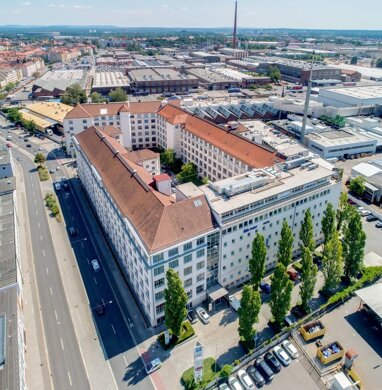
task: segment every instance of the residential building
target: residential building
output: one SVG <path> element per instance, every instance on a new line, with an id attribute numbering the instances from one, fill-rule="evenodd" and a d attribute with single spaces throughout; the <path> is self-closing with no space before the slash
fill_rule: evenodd
<path id="1" fill-rule="evenodd" d="M 160 154 L 152 151 L 148 149 L 139 149 L 141 150 L 136 150 L 126 153 L 126 158 L 136 164 L 143 167 L 145 170 L 154 176 L 160 175 L 161 172 L 160 167 Z"/>
<path id="2" fill-rule="evenodd" d="M 47 54 L 48 60 L 51 62 L 61 62 L 68 63 L 70 62 L 81 55 L 81 51 L 79 49 L 75 48 L 56 48 L 58 47 L 51 49 Z"/>
<path id="3" fill-rule="evenodd" d="M 4 89 L 7 84 L 15 84 L 19 82 L 22 78 L 22 73 L 20 69 L 16 68 L 11 68 L 8 67 L 4 68 L 0 68 L 0 89 Z"/>
<path id="4" fill-rule="evenodd" d="M 23 63 L 22 63 L 18 66 L 21 70 L 22 74 L 23 77 L 28 78 L 33 76 L 34 74 L 39 72 L 43 70 L 45 66 L 43 59 L 39 58 L 36 58 L 31 61 Z"/>

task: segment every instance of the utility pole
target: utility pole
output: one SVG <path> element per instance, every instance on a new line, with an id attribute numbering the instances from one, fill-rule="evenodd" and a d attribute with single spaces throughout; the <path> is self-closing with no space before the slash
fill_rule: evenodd
<path id="1" fill-rule="evenodd" d="M 315 51 L 313 51 L 312 60 L 310 70 L 308 83 L 305 102 L 303 119 L 300 138 L 300 143 L 304 145 L 305 139 L 306 128 L 307 118 L 309 107 L 310 98 L 312 83 L 312 74 L 314 63 L 314 59 Z"/>

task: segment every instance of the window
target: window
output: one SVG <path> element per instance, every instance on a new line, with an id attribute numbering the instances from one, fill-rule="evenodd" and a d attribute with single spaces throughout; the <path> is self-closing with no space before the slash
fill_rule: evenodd
<path id="1" fill-rule="evenodd" d="M 162 252 L 161 254 L 154 255 L 153 258 L 153 262 L 154 264 L 159 262 L 163 260 L 164 256 Z"/>
<path id="2" fill-rule="evenodd" d="M 185 244 L 184 243 L 183 250 L 183 251 L 187 251 L 192 249 L 192 242 L 190 242 Z"/>
<path id="3" fill-rule="evenodd" d="M 196 292 L 198 294 L 199 294 L 203 292 L 204 290 L 204 285 L 199 285 L 198 287 L 197 285 Z"/>
<path id="4" fill-rule="evenodd" d="M 163 303 L 162 303 L 156 306 L 156 314 L 158 314 L 164 311 L 165 304 Z"/>
<path id="5" fill-rule="evenodd" d="M 179 261 L 177 258 L 176 260 L 169 262 L 169 267 L 172 268 L 177 268 L 179 265 Z"/>
<path id="6" fill-rule="evenodd" d="M 198 239 L 197 242 L 197 246 L 203 245 L 205 242 L 205 237 L 202 237 Z"/>
<path id="7" fill-rule="evenodd" d="M 192 278 L 190 278 L 184 281 L 184 287 L 187 288 L 185 287 L 190 287 L 192 284 Z"/>
<path id="8" fill-rule="evenodd" d="M 171 257 L 176 256 L 178 253 L 178 248 L 174 248 L 170 250 L 169 250 L 168 254 L 170 258 Z"/>
<path id="9" fill-rule="evenodd" d="M 204 256 L 205 252 L 205 250 L 203 249 L 201 249 L 197 251 L 197 258 L 199 258 L 203 256 Z"/>
<path id="10" fill-rule="evenodd" d="M 199 282 L 203 280 L 204 280 L 204 273 L 202 273 L 198 275 L 196 281 Z"/>
<path id="11" fill-rule="evenodd" d="M 184 256 L 184 262 L 185 264 L 191 262 L 192 260 L 192 254 L 187 254 L 189 255 Z"/>
<path id="12" fill-rule="evenodd" d="M 164 291 L 161 291 L 155 294 L 155 301 L 157 301 L 161 300 L 164 296 Z"/>
<path id="13" fill-rule="evenodd" d="M 191 274 L 192 272 L 192 266 L 188 267 L 184 269 L 184 274 L 185 276 Z"/>
<path id="14" fill-rule="evenodd" d="M 164 285 L 165 283 L 165 279 L 163 278 L 160 279 L 155 281 L 154 284 L 155 288 L 158 288 Z"/>
<path id="15" fill-rule="evenodd" d="M 154 276 L 160 275 L 160 274 L 164 273 L 164 267 L 163 265 L 154 269 Z"/>
<path id="16" fill-rule="evenodd" d="M 205 263 L 203 262 L 205 261 L 200 261 L 202 262 L 198 262 L 196 266 L 197 270 L 199 270 L 203 268 L 204 268 Z"/>

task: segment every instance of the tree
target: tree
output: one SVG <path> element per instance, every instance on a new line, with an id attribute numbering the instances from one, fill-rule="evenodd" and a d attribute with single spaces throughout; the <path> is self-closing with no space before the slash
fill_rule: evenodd
<path id="1" fill-rule="evenodd" d="M 350 64 L 355 65 L 356 65 L 358 61 L 358 57 L 357 56 L 353 56 L 351 59 Z"/>
<path id="2" fill-rule="evenodd" d="M 41 166 L 42 165 L 45 163 L 46 159 L 43 153 L 37 153 L 34 160 L 35 163 Z"/>
<path id="3" fill-rule="evenodd" d="M 9 92 L 15 88 L 16 87 L 16 83 L 9 83 L 5 86 L 5 90 L 8 92 Z"/>
<path id="4" fill-rule="evenodd" d="M 278 243 L 278 249 L 277 258 L 279 263 L 282 263 L 286 268 L 290 264 L 292 259 L 293 239 L 293 233 L 286 220 L 284 220 L 283 223 L 281 233 L 281 237 Z"/>
<path id="5" fill-rule="evenodd" d="M 321 222 L 321 229 L 324 236 L 324 245 L 329 242 L 332 237 L 333 237 L 334 233 L 336 230 L 336 214 L 332 204 L 328 203 Z"/>
<path id="6" fill-rule="evenodd" d="M 343 243 L 344 274 L 349 280 L 358 276 L 362 268 L 364 256 L 364 252 L 366 241 L 366 235 L 363 230 L 362 223 L 360 215 L 355 211 L 351 211 L 348 222 L 344 230 Z"/>
<path id="7" fill-rule="evenodd" d="M 339 233 L 348 219 L 351 211 L 352 210 L 352 206 L 348 204 L 348 196 L 346 192 L 341 192 L 339 200 L 339 204 L 336 215 L 337 225 L 337 231 L 339 231 Z"/>
<path id="8" fill-rule="evenodd" d="M 278 67 L 274 66 L 269 66 L 267 74 L 269 78 L 270 78 L 272 82 L 278 82 L 281 78 L 281 73 Z"/>
<path id="9" fill-rule="evenodd" d="M 375 67 L 380 68 L 382 68 L 382 58 L 378 58 L 375 63 Z"/>
<path id="10" fill-rule="evenodd" d="M 175 161 L 175 153 L 173 149 L 166 149 L 165 151 L 160 154 L 160 161 L 163 166 L 170 167 L 170 168 L 174 165 Z"/>
<path id="11" fill-rule="evenodd" d="M 92 103 L 101 103 L 106 102 L 107 99 L 103 98 L 101 94 L 97 92 L 94 92 L 90 94 L 90 96 Z"/>
<path id="12" fill-rule="evenodd" d="M 330 239 L 325 246 L 323 256 L 322 265 L 322 269 L 324 277 L 324 283 L 323 290 L 331 290 L 335 288 L 338 284 L 340 282 L 343 271 L 342 245 L 337 231 L 335 231 L 333 235 Z"/>
<path id="13" fill-rule="evenodd" d="M 309 250 L 313 252 L 315 248 L 315 243 L 313 231 L 313 223 L 311 213 L 309 208 L 308 208 L 305 213 L 304 219 L 302 223 L 299 235 L 299 237 L 301 241 L 301 246 L 304 247 L 308 248 Z"/>
<path id="14" fill-rule="evenodd" d="M 309 247 L 302 247 L 301 268 L 301 274 L 300 278 L 301 282 L 300 287 L 300 296 L 302 303 L 301 305 L 304 311 L 307 312 L 309 308 L 308 304 L 313 295 L 316 282 L 318 269 L 316 264 L 313 263 L 312 253 Z"/>
<path id="15" fill-rule="evenodd" d="M 169 269 L 166 274 L 167 283 L 167 287 L 164 291 L 165 303 L 165 323 L 167 328 L 171 330 L 173 334 L 177 337 L 179 337 L 181 330 L 182 323 L 187 314 L 187 310 L 186 306 L 188 299 L 188 297 L 183 287 L 182 281 L 181 281 L 177 272 L 172 269 Z"/>
<path id="16" fill-rule="evenodd" d="M 176 176 L 179 181 L 183 183 L 189 182 L 194 180 L 196 179 L 198 174 L 196 166 L 192 163 L 190 162 L 183 165 L 182 164 L 181 172 Z"/>
<path id="17" fill-rule="evenodd" d="M 261 300 L 259 292 L 254 290 L 252 286 L 246 285 L 244 287 L 240 304 L 240 308 L 238 309 L 239 319 L 239 329 L 238 327 L 239 334 L 247 343 L 251 342 L 255 333 L 253 326 L 258 320 L 258 315 L 260 310 L 261 304 Z"/>
<path id="18" fill-rule="evenodd" d="M 36 130 L 36 125 L 34 121 L 32 120 L 22 120 L 22 124 L 25 129 L 26 130 L 32 133 Z"/>
<path id="19" fill-rule="evenodd" d="M 63 94 L 61 98 L 61 102 L 64 104 L 75 106 L 79 103 L 85 103 L 87 99 L 86 98 L 86 94 L 79 84 L 73 84 L 72 86 L 68 87 L 64 94 Z"/>
<path id="20" fill-rule="evenodd" d="M 293 284 L 286 272 L 286 268 L 280 261 L 276 266 L 273 274 L 271 278 L 271 293 L 270 306 L 272 315 L 274 320 L 277 325 L 281 327 L 285 316 L 290 308 L 291 302 L 291 295 L 293 287 Z"/>
<path id="21" fill-rule="evenodd" d="M 109 92 L 108 96 L 109 96 L 111 102 L 124 102 L 127 100 L 127 96 L 125 92 L 122 88 L 119 87 L 114 90 L 110 92 Z"/>
<path id="22" fill-rule="evenodd" d="M 221 377 L 223 378 L 227 378 L 231 375 L 233 368 L 231 365 L 227 364 L 225 364 L 222 368 L 220 374 Z"/>
<path id="23" fill-rule="evenodd" d="M 249 270 L 252 276 L 251 280 L 254 290 L 258 291 L 262 278 L 264 277 L 265 269 L 266 252 L 267 252 L 264 236 L 259 233 L 257 233 L 252 243 L 252 255 L 249 261 Z"/>
<path id="24" fill-rule="evenodd" d="M 362 196 L 365 189 L 365 178 L 361 176 L 358 176 L 356 177 L 350 181 L 349 188 L 350 190 L 358 196 L 360 197 Z"/>
<path id="25" fill-rule="evenodd" d="M 22 117 L 18 109 L 16 108 L 11 108 L 7 110 L 7 114 L 10 121 L 14 123 L 18 123 L 21 122 L 22 118 Z"/>

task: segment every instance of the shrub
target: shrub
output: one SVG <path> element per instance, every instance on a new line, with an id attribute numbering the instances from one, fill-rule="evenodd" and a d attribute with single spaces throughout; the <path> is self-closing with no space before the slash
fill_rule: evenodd
<path id="1" fill-rule="evenodd" d="M 220 376 L 224 378 L 230 377 L 228 376 L 231 375 L 233 368 L 231 365 L 227 364 L 225 365 L 224 365 L 220 373 Z"/>
<path id="2" fill-rule="evenodd" d="M 185 371 L 182 375 L 181 380 L 184 386 L 188 390 L 194 390 L 203 389 L 210 382 L 218 377 L 220 373 L 220 368 L 215 362 L 215 358 L 209 357 L 203 360 L 203 379 L 201 382 L 197 383 L 194 382 L 194 368 L 192 367 Z"/>
<path id="3" fill-rule="evenodd" d="M 40 181 L 44 181 L 49 180 L 49 174 L 48 170 L 44 167 L 42 166 L 40 166 L 37 168 L 40 180 Z"/>
<path id="4" fill-rule="evenodd" d="M 169 344 L 165 346 L 165 340 L 164 333 L 162 333 L 158 336 L 158 340 L 161 344 L 164 349 L 167 350 L 185 341 L 191 337 L 195 334 L 195 332 L 192 326 L 189 321 L 184 321 L 182 325 L 181 333 L 178 339 L 174 338 L 176 337 L 172 337 Z M 172 335 L 171 329 L 170 331 L 170 335 Z"/>

